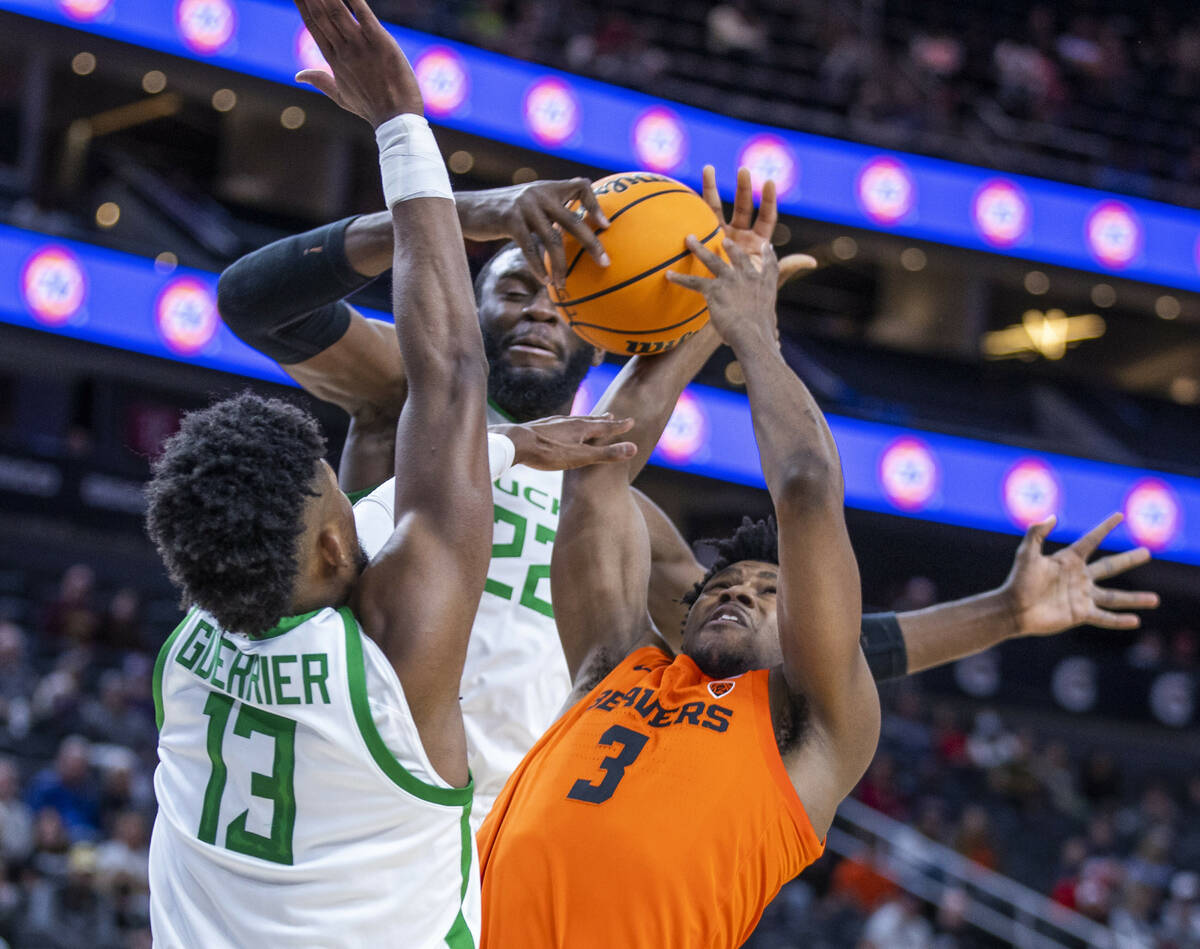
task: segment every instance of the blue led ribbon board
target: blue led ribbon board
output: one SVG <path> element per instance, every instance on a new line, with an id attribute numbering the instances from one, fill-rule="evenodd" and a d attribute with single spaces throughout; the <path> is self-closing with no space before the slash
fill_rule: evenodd
<path id="1" fill-rule="evenodd" d="M 429 118 L 449 127 L 613 170 L 640 168 L 661 172 L 698 186 L 702 164 L 713 163 L 728 188 L 738 165 L 749 166 L 758 184 L 770 176 L 777 182 L 782 210 L 789 214 L 1190 290 L 1200 290 L 1200 212 L 1073 186 L 743 122 L 404 29 L 391 28 L 418 72 Z M 324 64 L 293 6 L 281 0 L 0 0 L 1 9 L 291 85 L 298 69 Z"/>
<path id="2" fill-rule="evenodd" d="M 985 530 L 1016 533 L 1054 513 L 1060 518 L 1054 538 L 1076 537 L 1113 511 L 1125 511 L 1126 521 L 1111 537 L 1112 546 L 1143 543 L 1164 559 L 1200 565 L 1200 480 L 835 416 L 829 419 L 842 456 L 849 506 Z M 164 272 L 148 259 L 0 225 L 0 322 L 279 383 L 291 381 L 274 363 L 239 342 L 222 323 L 216 310 L 216 275 L 180 268 Z M 698 384 L 685 391 L 651 460 L 662 466 L 755 487 L 764 487 L 746 397 Z M 617 370 L 604 364 L 589 375 L 576 402 L 577 411 L 589 411 Z"/>

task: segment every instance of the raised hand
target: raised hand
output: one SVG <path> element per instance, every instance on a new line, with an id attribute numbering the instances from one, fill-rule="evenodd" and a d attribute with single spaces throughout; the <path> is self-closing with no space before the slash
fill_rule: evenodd
<path id="1" fill-rule="evenodd" d="M 464 236 L 476 240 L 511 238 L 522 251 L 537 279 L 562 285 L 568 266 L 563 245 L 563 231 L 570 233 L 601 266 L 608 266 L 609 259 L 593 228 L 605 229 L 610 225 L 599 205 L 587 178 L 559 181 L 537 181 L 528 184 L 456 195 Z M 567 208 L 567 204 L 577 200 L 583 208 L 583 215 Z M 550 262 L 548 274 L 545 257 Z"/>
<path id="2" fill-rule="evenodd" d="M 394 116 L 402 114 L 423 114 L 423 102 L 418 83 L 409 63 L 396 42 L 384 28 L 364 0 L 294 0 L 305 24 L 332 71 L 332 76 L 321 69 L 306 69 L 296 75 L 297 81 L 312 85 L 343 108 L 365 119 L 375 128 Z"/>
<path id="3" fill-rule="evenodd" d="M 702 294 L 708 304 L 711 323 L 725 342 L 737 351 L 742 342 L 764 342 L 777 349 L 777 324 L 775 308 L 779 273 L 777 260 L 769 241 L 761 239 L 753 256 L 734 239 L 726 238 L 723 246 L 729 258 L 728 262 L 706 248 L 693 234 L 686 239 L 686 245 L 714 276 L 709 278 L 671 271 L 665 273 L 669 281 Z"/>
<path id="4" fill-rule="evenodd" d="M 1011 599 L 1018 636 L 1048 636 L 1084 624 L 1111 629 L 1137 629 L 1141 618 L 1127 611 L 1156 608 L 1160 598 L 1152 592 L 1132 592 L 1100 587 L 1097 582 L 1111 578 L 1149 561 L 1150 552 L 1142 547 L 1087 562 L 1103 540 L 1123 519 L 1121 514 L 1114 513 L 1070 545 L 1049 556 L 1042 551 L 1043 543 L 1057 520 L 1053 517 L 1030 527 L 1018 548 L 1011 571 L 1002 588 Z"/>
<path id="5" fill-rule="evenodd" d="M 542 419 L 526 423 L 491 426 L 490 431 L 507 435 L 516 447 L 515 463 L 541 470 L 567 470 L 596 464 L 626 461 L 636 455 L 637 445 L 628 441 L 612 442 L 615 438 L 629 431 L 634 423 L 633 419 L 614 419 L 610 417 L 561 416 Z"/>
<path id="6" fill-rule="evenodd" d="M 778 221 L 776 186 L 772 180 L 768 180 L 763 187 L 757 216 L 755 212 L 751 172 L 745 168 L 739 168 L 732 216 L 726 220 L 713 165 L 705 165 L 702 172 L 702 196 L 722 223 L 726 237 L 734 241 L 755 260 L 759 259 L 759 251 L 763 241 L 770 241 Z M 808 254 L 791 254 L 778 261 L 778 288 L 799 275 L 817 267 L 817 261 Z"/>

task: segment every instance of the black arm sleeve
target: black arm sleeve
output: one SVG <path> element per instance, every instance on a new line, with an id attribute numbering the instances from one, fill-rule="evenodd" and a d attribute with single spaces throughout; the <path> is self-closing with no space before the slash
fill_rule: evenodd
<path id="1" fill-rule="evenodd" d="M 233 333 L 250 346 L 286 366 L 313 357 L 338 341 L 349 328 L 351 309 L 341 300 L 373 280 L 354 271 L 344 253 L 345 232 L 355 218 L 351 217 L 309 232 L 279 240 L 241 258 L 223 272 L 218 285 L 218 306 L 220 314 Z"/>
<path id="2" fill-rule="evenodd" d="M 879 682 L 906 676 L 908 668 L 907 653 L 902 631 L 895 613 L 864 614 L 861 623 L 861 646 L 875 681 Z"/>

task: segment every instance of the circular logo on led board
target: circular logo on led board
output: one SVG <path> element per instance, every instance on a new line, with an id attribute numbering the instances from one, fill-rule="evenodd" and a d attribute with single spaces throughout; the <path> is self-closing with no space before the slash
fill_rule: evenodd
<path id="1" fill-rule="evenodd" d="M 940 469 L 934 454 L 924 442 L 912 436 L 902 436 L 891 443 L 881 455 L 878 467 L 879 482 L 886 496 L 892 505 L 906 511 L 921 510 L 935 494 L 940 480 Z"/>
<path id="2" fill-rule="evenodd" d="M 1023 191 L 1012 182 L 1002 179 L 993 179 L 979 188 L 972 203 L 972 214 L 974 222 L 982 237 L 990 244 L 997 247 L 1009 247 L 1021 241 L 1029 232 L 1031 224 L 1031 214 L 1029 202 Z"/>
<path id="3" fill-rule="evenodd" d="M 657 446 L 659 453 L 668 460 L 677 464 L 684 464 L 692 460 L 706 443 L 708 434 L 708 420 L 698 399 L 688 392 L 684 392 L 680 397 Z"/>
<path id="4" fill-rule="evenodd" d="M 1130 533 L 1137 542 L 1153 550 L 1163 549 L 1177 536 L 1182 526 L 1182 512 L 1179 501 L 1171 488 L 1159 479 L 1145 478 L 1135 484 L 1126 497 L 1124 505 L 1125 522 Z"/>
<path id="5" fill-rule="evenodd" d="M 581 111 L 577 98 L 567 83 L 557 78 L 546 78 L 534 83 L 527 91 L 524 102 L 524 114 L 527 127 L 540 144 L 547 146 L 559 146 L 572 137 L 579 128 L 581 117 Z"/>
<path id="6" fill-rule="evenodd" d="M 873 159 L 865 164 L 857 179 L 856 188 L 858 202 L 868 217 L 878 224 L 891 225 L 902 219 L 912 210 L 916 200 L 916 186 L 911 174 L 903 164 L 895 159 L 886 156 Z"/>
<path id="7" fill-rule="evenodd" d="M 1025 459 L 1010 467 L 1003 480 L 1003 499 L 1005 508 L 1010 518 L 1020 527 L 1027 528 L 1035 523 L 1039 523 L 1058 513 L 1060 498 L 1060 485 L 1052 469 L 1040 459 Z"/>
<path id="8" fill-rule="evenodd" d="M 671 110 L 661 107 L 652 107 L 641 114 L 634 124 L 632 137 L 635 152 L 642 166 L 657 172 L 670 172 L 677 168 L 686 156 L 688 143 L 685 129 L 681 120 Z"/>
<path id="9" fill-rule="evenodd" d="M 41 249 L 28 258 L 22 269 L 20 286 L 23 299 L 33 317 L 43 325 L 55 327 L 64 325 L 79 312 L 86 299 L 88 286 L 85 272 L 79 260 L 71 251 L 59 246 L 49 246 Z"/>
<path id="10" fill-rule="evenodd" d="M 466 100 L 470 87 L 469 77 L 466 64 L 460 55 L 448 47 L 439 47 L 430 48 L 418 58 L 414 66 L 414 72 L 417 78 L 427 111 L 435 115 L 446 115 L 458 109 Z"/>
<path id="11" fill-rule="evenodd" d="M 796 185 L 799 175 L 799 164 L 792 151 L 783 140 L 775 136 L 765 134 L 752 137 L 742 149 L 738 157 L 738 166 L 749 168 L 754 194 L 759 196 L 767 180 L 774 180 L 778 194 L 781 198 L 790 193 Z"/>
<path id="12" fill-rule="evenodd" d="M 1097 205 L 1088 216 L 1085 228 L 1087 243 L 1095 259 L 1108 268 L 1121 269 L 1132 263 L 1141 250 L 1143 237 L 1142 226 L 1135 212 L 1123 202 L 1108 200 Z"/>
<path id="13" fill-rule="evenodd" d="M 210 55 L 221 51 L 232 39 L 236 31 L 237 19 L 235 10 L 230 0 L 179 0 L 176 10 L 176 23 L 181 39 L 193 51 L 202 55 Z"/>
<path id="14" fill-rule="evenodd" d="M 215 299 L 211 289 L 204 283 L 192 277 L 182 277 L 169 282 L 159 294 L 155 306 L 156 324 L 161 338 L 172 351 L 181 355 L 192 355 L 204 348 L 215 335 L 218 325 L 218 313 Z"/>

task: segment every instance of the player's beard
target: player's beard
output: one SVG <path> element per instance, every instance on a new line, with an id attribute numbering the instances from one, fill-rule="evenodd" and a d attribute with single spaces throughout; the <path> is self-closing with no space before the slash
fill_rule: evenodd
<path id="1" fill-rule="evenodd" d="M 726 642 L 717 642 L 704 645 L 692 650 L 685 650 L 687 654 L 704 674 L 715 679 L 724 679 L 742 674 L 756 667 L 758 659 L 757 653 L 752 643 L 733 644 Z"/>
<path id="2" fill-rule="evenodd" d="M 558 413 L 572 401 L 579 386 L 591 366 L 594 350 L 587 346 L 581 346 L 571 355 L 561 370 L 551 371 L 530 367 L 514 367 L 504 363 L 502 337 L 484 329 L 483 336 L 486 356 L 489 366 L 488 397 L 516 422 L 527 422 Z"/>
<path id="3" fill-rule="evenodd" d="M 355 558 L 356 575 L 360 576 L 370 564 L 370 556 L 360 540 L 359 542 Z"/>

